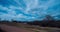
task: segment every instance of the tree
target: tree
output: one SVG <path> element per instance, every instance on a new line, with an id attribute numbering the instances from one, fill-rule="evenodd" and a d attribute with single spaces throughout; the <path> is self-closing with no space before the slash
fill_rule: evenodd
<path id="1" fill-rule="evenodd" d="M 48 15 L 46 15 L 46 17 L 42 20 L 47 21 L 54 21 L 54 18 L 52 16 Z"/>

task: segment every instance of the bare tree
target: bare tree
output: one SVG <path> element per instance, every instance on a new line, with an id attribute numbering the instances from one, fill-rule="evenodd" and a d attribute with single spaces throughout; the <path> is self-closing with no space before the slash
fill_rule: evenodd
<path id="1" fill-rule="evenodd" d="M 47 16 L 42 20 L 47 21 L 53 21 L 55 19 L 51 16 L 49 15 L 45 15 Z"/>

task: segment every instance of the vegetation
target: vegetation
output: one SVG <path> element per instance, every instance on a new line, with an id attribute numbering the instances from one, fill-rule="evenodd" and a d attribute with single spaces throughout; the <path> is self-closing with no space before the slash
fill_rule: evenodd
<path id="1" fill-rule="evenodd" d="M 14 26 L 24 29 L 36 32 L 41 32 L 39 31 L 48 32 L 57 32 L 55 31 L 60 32 L 60 30 L 58 28 L 60 28 L 60 20 L 55 20 L 52 16 L 48 15 L 42 20 L 40 21 L 37 20 L 33 21 L 17 21 L 12 19 L 12 21 L 3 20 L 2 21 L 0 17 L 0 24 L 4 24 L 5 25 L 6 24 L 10 26 Z M 0 32 L 5 32 L 5 31 L 0 28 Z M 54 27 L 58 27 L 55 29 L 52 27 Z"/>
<path id="2" fill-rule="evenodd" d="M 36 30 L 35 32 L 40 32 Z"/>
<path id="3" fill-rule="evenodd" d="M 27 22 L 27 24 L 34 25 L 36 25 L 46 27 L 56 27 L 60 28 L 60 20 L 55 20 L 52 16 L 48 15 L 47 14 L 46 18 L 45 18 L 41 21 L 39 21 Z"/>
<path id="4" fill-rule="evenodd" d="M 60 20 L 55 20 L 52 16 L 48 15 L 41 21 L 36 21 L 38 20 L 34 21 L 29 22 L 31 21 L 26 21 L 22 22 L 24 21 L 19 21 L 13 20 L 10 22 L 6 20 L 0 21 L 0 23 L 16 23 L 14 24 L 19 23 L 23 23 L 31 25 L 36 25 L 46 27 L 56 27 L 60 28 Z M 0 20 L 1 20 L 1 19 L 0 18 Z"/>

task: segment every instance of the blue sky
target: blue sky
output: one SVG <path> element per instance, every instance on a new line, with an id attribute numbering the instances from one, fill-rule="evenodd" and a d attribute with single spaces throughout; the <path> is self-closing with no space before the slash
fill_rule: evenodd
<path id="1" fill-rule="evenodd" d="M 0 18 L 3 20 L 11 20 L 11 19 L 25 21 L 36 20 L 40 20 L 44 19 L 46 15 L 50 15 L 56 19 L 58 19 L 56 20 L 60 19 L 60 0 L 0 0 Z"/>

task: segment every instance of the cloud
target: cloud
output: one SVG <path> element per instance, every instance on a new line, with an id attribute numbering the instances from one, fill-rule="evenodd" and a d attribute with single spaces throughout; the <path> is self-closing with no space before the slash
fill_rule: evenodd
<path id="1" fill-rule="evenodd" d="M 60 15 L 60 4 L 59 0 L 7 0 L 10 5 L 9 6 L 5 6 L 0 3 L 1 5 L 0 6 L 0 18 L 9 20 L 13 19 L 18 20 L 37 20 L 35 19 L 39 20 L 42 19 L 47 15 L 49 15 L 47 14 L 54 16 L 57 20 L 57 18 L 60 19 L 58 15 Z M 1 11 L 6 11 L 8 13 L 2 13 Z M 6 5 L 8 4 L 6 3 L 5 3 Z"/>
<path id="2" fill-rule="evenodd" d="M 11 5 L 9 7 L 3 7 L 2 5 L 1 8 L 0 8 L 1 10 L 4 10 L 8 12 L 7 14 L 0 12 L 0 18 L 2 18 L 2 20 L 12 20 L 12 19 L 15 19 L 15 20 L 21 19 L 21 20 L 24 19 L 25 20 L 26 19 L 26 20 L 31 18 L 34 18 L 34 17 L 28 17 L 28 16 L 26 16 L 24 14 L 20 13 L 20 14 L 18 14 L 18 15 L 16 14 L 15 9 L 20 9 L 20 7 L 11 6 Z M 26 18 L 28 18 L 26 19 Z"/>
<path id="3" fill-rule="evenodd" d="M 8 8 L 6 7 L 2 7 L 4 6 L 0 5 L 0 10 L 8 10 Z"/>

